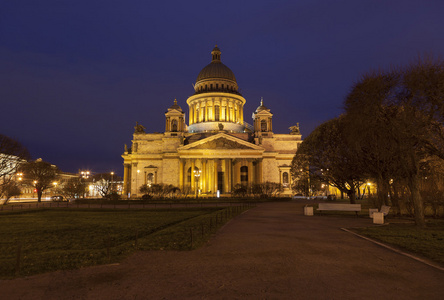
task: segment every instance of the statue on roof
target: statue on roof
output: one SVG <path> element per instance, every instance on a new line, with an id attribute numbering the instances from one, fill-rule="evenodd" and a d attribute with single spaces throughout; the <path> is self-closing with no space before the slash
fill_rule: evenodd
<path id="1" fill-rule="evenodd" d="M 290 131 L 291 130 L 290 134 L 296 135 L 301 133 L 300 132 L 299 123 L 297 123 L 297 125 L 289 127 Z"/>
<path id="2" fill-rule="evenodd" d="M 134 133 L 136 134 L 140 134 L 145 133 L 145 127 L 141 125 L 137 122 L 136 121 L 136 126 L 134 127 L 135 131 Z"/>

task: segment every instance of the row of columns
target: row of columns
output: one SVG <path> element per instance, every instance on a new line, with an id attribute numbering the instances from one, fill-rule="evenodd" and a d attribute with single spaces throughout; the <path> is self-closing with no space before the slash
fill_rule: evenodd
<path id="1" fill-rule="evenodd" d="M 165 130 L 167 132 L 176 131 L 180 132 L 185 131 L 185 125 L 184 118 L 182 117 L 166 117 L 166 121 Z"/>
<path id="2" fill-rule="evenodd" d="M 222 121 L 231 122 L 243 122 L 243 105 L 237 101 L 233 100 L 226 101 L 226 105 L 214 105 L 205 100 L 197 104 L 190 104 L 190 114 L 189 121 L 190 125 L 195 123 L 204 122 Z M 219 110 L 219 116 L 218 120 L 216 120 L 216 106 Z"/>
<path id="3" fill-rule="evenodd" d="M 214 193 L 222 188 L 221 192 L 226 193 L 232 192 L 236 184 L 249 184 L 262 183 L 262 159 L 242 159 L 220 158 L 215 158 L 213 159 L 180 159 L 179 166 L 179 185 L 180 189 L 188 187 L 194 192 L 198 189 L 204 194 Z M 247 174 L 248 180 L 247 182 L 241 182 L 241 174 L 240 170 L 242 166 L 246 166 L 248 170 Z M 223 176 L 222 182 L 223 186 L 219 187 L 219 172 L 222 172 Z M 200 171 L 199 176 L 195 177 L 194 170 Z M 191 179 L 187 177 L 191 175 Z M 190 175 L 188 172 L 190 169 Z"/>
<path id="4" fill-rule="evenodd" d="M 254 121 L 254 131 L 257 132 L 271 132 L 273 131 L 272 126 L 272 118 L 266 118 L 268 119 L 262 118 L 255 118 Z M 264 125 L 262 124 L 265 123 Z"/>

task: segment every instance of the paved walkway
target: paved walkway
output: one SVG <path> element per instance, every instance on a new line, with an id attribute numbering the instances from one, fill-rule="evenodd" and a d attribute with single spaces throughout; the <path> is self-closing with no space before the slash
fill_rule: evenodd
<path id="1" fill-rule="evenodd" d="M 302 216 L 302 203 L 264 203 L 229 222 L 205 247 L 189 252 L 160 251 L 136 253 L 119 265 L 101 266 L 71 271 L 60 271 L 26 278 L 0 282 L 1 298 L 6 299 L 444 299 L 444 272 L 398 254 L 341 230 L 340 227 L 366 226 L 371 224 L 371 219 L 324 216 Z"/>

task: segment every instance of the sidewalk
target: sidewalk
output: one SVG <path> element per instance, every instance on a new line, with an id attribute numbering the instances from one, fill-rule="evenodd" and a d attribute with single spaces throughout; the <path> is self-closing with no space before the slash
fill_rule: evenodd
<path id="1" fill-rule="evenodd" d="M 444 273 L 431 267 L 386 249 L 341 230 L 340 227 L 369 226 L 371 219 L 324 216 L 302 216 L 302 203 L 284 202 L 280 203 L 264 203 L 229 222 L 205 247 L 189 252 L 160 251 L 136 253 L 118 265 L 100 266 L 71 271 L 60 271 L 26 278 L 0 282 L 1 296 L 5 299 L 444 299 Z"/>

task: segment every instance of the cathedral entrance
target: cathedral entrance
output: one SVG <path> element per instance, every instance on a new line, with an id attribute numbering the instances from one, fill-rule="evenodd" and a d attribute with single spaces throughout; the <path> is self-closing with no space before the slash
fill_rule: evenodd
<path id="1" fill-rule="evenodd" d="M 217 181 L 217 188 L 220 192 L 222 195 L 225 191 L 224 190 L 224 172 L 218 172 Z"/>

